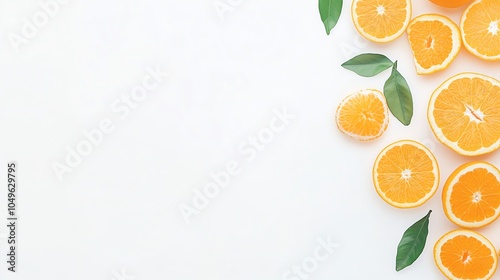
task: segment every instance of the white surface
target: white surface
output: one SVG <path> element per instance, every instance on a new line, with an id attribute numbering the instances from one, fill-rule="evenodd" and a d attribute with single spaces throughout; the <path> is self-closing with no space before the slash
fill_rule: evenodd
<path id="1" fill-rule="evenodd" d="M 319 245 L 317 239 L 329 236 L 338 246 L 307 279 L 443 279 L 433 263 L 432 246 L 442 234 L 455 228 L 445 217 L 441 209 L 440 194 L 443 183 L 452 170 L 471 159 L 456 155 L 436 141 L 426 121 L 426 105 L 431 92 L 449 76 L 462 71 L 477 71 L 500 78 L 499 64 L 479 61 L 464 50 L 448 70 L 428 77 L 416 77 L 406 33 L 394 43 L 378 45 L 359 38 L 351 22 L 348 0 L 339 23 L 330 36 L 326 35 L 318 14 L 317 1 L 253 0 L 232 1 L 235 7 L 220 19 L 211 0 L 181 1 L 72 0 L 16 54 L 8 40 L 9 32 L 20 33 L 23 17 L 31 18 L 40 8 L 37 1 L 2 0 L 0 4 L 0 27 L 4 34 L 0 39 L 0 93 L 1 163 L 14 159 L 19 161 L 19 272 L 14 275 L 6 271 L 5 264 L 0 266 L 0 279 L 44 280 L 125 279 L 127 274 L 137 280 L 165 279 L 206 280 L 246 279 L 281 280 L 286 271 L 310 257 Z M 346 138 L 337 131 L 332 120 L 337 105 L 348 93 L 365 88 L 382 88 L 389 71 L 374 78 L 361 78 L 339 66 L 343 61 L 360 52 L 380 52 L 399 62 L 399 68 L 413 90 L 415 114 L 411 125 L 405 128 L 392 116 L 386 134 L 374 142 L 359 143 Z M 434 152 L 441 166 L 442 177 L 439 191 L 428 203 L 418 209 L 402 210 L 392 208 L 378 197 L 371 183 L 371 166 L 379 150 L 391 142 L 406 138 L 422 141 Z M 396 247 L 404 230 L 429 211 L 433 209 L 427 246 L 421 257 L 410 267 L 398 273 L 394 270 Z M 74 147 L 83 139 L 82 130 L 95 129 L 104 118 L 110 118 L 116 127 L 74 170 L 59 181 L 52 168 L 53 161 L 64 162 L 67 146 Z M 179 209 L 181 203 L 190 203 L 194 193 L 211 181 L 209 173 L 223 170 L 232 159 L 240 165 L 240 173 L 187 225 Z M 147 68 L 157 66 L 171 75 L 123 120 L 111 109 L 113 102 L 141 83 Z M 285 108 L 296 117 L 248 163 L 249 155 L 238 152 L 238 146 L 268 126 L 274 115 L 273 110 Z M 423 0 L 414 2 L 414 16 L 428 12 L 444 12 L 457 22 L 463 9 L 445 10 Z M 500 249 L 499 223 L 480 231 Z M 497 153 L 483 158 L 498 165 L 500 161 Z M 0 209 L 6 209 L 4 189 L 0 194 Z M 0 251 L 3 256 L 7 247 L 4 238 L 0 243 Z M 5 171 L 0 170 L 0 182 L 6 182 Z M 6 228 L 1 226 L 0 235 L 5 238 Z"/>

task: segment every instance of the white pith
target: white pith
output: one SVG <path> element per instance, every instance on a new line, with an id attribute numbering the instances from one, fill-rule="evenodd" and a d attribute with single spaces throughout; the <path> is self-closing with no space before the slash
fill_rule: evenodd
<path id="1" fill-rule="evenodd" d="M 495 36 L 498 35 L 499 28 L 498 23 L 500 21 L 496 20 L 498 21 L 494 21 L 490 22 L 488 29 L 488 33 L 489 33 Z"/>
<path id="2" fill-rule="evenodd" d="M 412 171 L 410 169 L 406 169 L 402 171 L 401 174 L 401 179 L 408 180 L 409 180 L 413 177 L 411 177 Z"/>
<path id="3" fill-rule="evenodd" d="M 468 117 L 471 122 L 479 123 L 484 121 L 484 117 L 485 117 L 484 113 L 479 109 L 476 109 L 471 106 L 472 105 L 466 104 L 465 105 L 464 115 Z"/>
<path id="4" fill-rule="evenodd" d="M 380 4 L 377 8 L 377 14 L 380 15 L 384 15 L 385 11 L 385 7 L 381 5 Z"/>

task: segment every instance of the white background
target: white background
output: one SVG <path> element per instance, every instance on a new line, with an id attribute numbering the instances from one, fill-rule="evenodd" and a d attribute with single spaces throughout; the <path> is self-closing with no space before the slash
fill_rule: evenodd
<path id="1" fill-rule="evenodd" d="M 432 248 L 436 240 L 446 232 L 456 228 L 442 213 L 441 188 L 448 175 L 457 167 L 472 159 L 459 156 L 436 141 L 427 123 L 426 109 L 429 96 L 438 85 L 451 75 L 464 71 L 474 71 L 500 78 L 499 64 L 482 62 L 463 50 L 450 68 L 433 76 L 416 76 L 406 34 L 390 44 L 375 44 L 360 38 L 353 26 L 350 14 L 350 1 L 346 1 L 340 21 L 330 36 L 326 35 L 318 12 L 317 1 L 255 0 L 231 1 L 236 4 L 220 18 L 212 0 L 177 1 L 129 0 L 71 0 L 16 52 L 9 40 L 9 33 L 21 34 L 24 17 L 31 19 L 41 8 L 38 1 L 1 0 L 0 5 L 0 127 L 1 183 L 6 181 L 6 161 L 19 161 L 19 224 L 18 274 L 7 272 L 4 261 L 0 266 L 0 279 L 45 280 L 87 279 L 120 280 L 184 279 L 227 280 L 281 280 L 286 271 L 312 256 L 320 238 L 330 237 L 338 246 L 306 279 L 443 279 L 433 262 Z M 339 66 L 342 62 L 361 52 L 377 52 L 399 61 L 399 70 L 407 79 L 414 97 L 414 116 L 410 127 L 404 127 L 392 115 L 387 132 L 375 142 L 361 143 L 349 139 L 338 132 L 333 122 L 336 106 L 347 94 L 365 88 L 381 88 L 390 71 L 373 78 L 361 78 Z M 440 164 L 442 177 L 439 191 L 428 203 L 416 209 L 402 210 L 389 206 L 376 195 L 371 180 L 371 168 L 376 155 L 386 145 L 400 139 L 414 139 L 422 142 L 434 152 Z M 398 273 L 394 270 L 396 247 L 405 229 L 429 211 L 433 209 L 427 245 L 422 255 L 413 265 Z M 232 159 L 240 164 L 241 172 L 187 225 L 178 207 L 182 204 L 190 205 L 195 193 L 211 181 L 209 173 L 221 171 Z M 74 147 L 84 139 L 81 131 L 95 129 L 104 118 L 112 119 L 116 128 L 70 173 L 65 173 L 61 182 L 53 171 L 54 162 L 64 163 L 68 147 Z M 147 68 L 158 66 L 171 75 L 123 120 L 111 109 L 113 102 L 141 83 Z M 250 163 L 237 147 L 267 127 L 275 111 L 285 109 L 295 117 Z M 418 0 L 413 3 L 413 16 L 425 13 L 444 13 L 458 23 L 463 9 L 442 9 L 425 0 Z M 496 223 L 480 231 L 500 249 L 500 228 Z M 0 254 L 5 257 L 7 228 L 0 228 Z M 2 183 L 0 209 L 6 209 L 6 185 Z M 500 165 L 497 153 L 481 158 Z M 2 225 L 7 211 L 0 210 Z"/>

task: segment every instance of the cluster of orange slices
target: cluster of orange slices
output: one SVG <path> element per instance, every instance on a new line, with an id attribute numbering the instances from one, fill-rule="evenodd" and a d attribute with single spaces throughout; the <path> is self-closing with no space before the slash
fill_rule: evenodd
<path id="1" fill-rule="evenodd" d="M 407 31 L 408 38 L 414 57 L 415 65 L 417 74 L 430 74 L 447 68 L 457 56 L 463 44 L 470 53 L 484 60 L 496 61 L 500 60 L 500 2 L 496 0 L 477 0 L 467 7 L 462 16 L 459 26 L 447 17 L 439 14 L 424 14 L 411 19 L 412 13 L 412 5 L 410 0 L 353 0 L 351 12 L 354 24 L 359 33 L 369 40 L 380 43 L 393 41 Z M 432 1 L 450 7 L 462 5 L 470 1 L 444 0 L 434 0 Z"/>
<path id="2" fill-rule="evenodd" d="M 429 74 L 447 68 L 458 54 L 462 45 L 472 54 L 484 60 L 500 61 L 500 0 L 475 0 L 464 11 L 459 26 L 447 17 L 436 14 L 424 14 L 411 19 L 412 8 L 410 0 L 353 0 L 352 16 L 355 27 L 364 37 L 375 42 L 389 42 L 399 38 L 406 30 L 413 55 L 417 74 Z M 497 269 L 498 257 L 495 247 L 488 239 L 473 230 L 491 224 L 500 216 L 500 171 L 492 164 L 482 161 L 472 161 L 457 168 L 447 179 L 442 190 L 443 211 L 449 220 L 460 228 L 444 235 L 435 243 L 434 251 L 435 264 L 448 279 L 490 279 Z M 444 82 L 430 95 L 427 111 L 428 123 L 435 136 L 441 143 L 462 156 L 478 156 L 496 151 L 500 146 L 500 80 L 482 74 L 465 72 L 455 75 Z M 411 140 L 402 140 L 390 144 L 379 153 L 373 166 L 372 177 L 376 192 L 387 203 L 398 208 L 411 208 L 420 206 L 426 202 L 437 192 L 440 182 L 440 172 L 438 163 L 432 152 L 422 144 Z M 389 120 L 388 107 L 382 92 L 373 89 L 359 91 L 345 98 L 337 108 L 335 121 L 340 131 L 348 136 L 361 141 L 371 140 L 381 136 L 387 128 Z M 440 5 L 453 7 L 467 4 L 471 0 L 430 0 Z"/>
<path id="3" fill-rule="evenodd" d="M 439 141 L 459 154 L 466 156 L 477 156 L 493 152 L 500 147 L 500 82 L 494 78 L 475 73 L 461 73 L 450 78 L 437 88 L 431 96 L 427 110 L 428 120 L 432 130 Z M 449 220 L 462 228 L 477 228 L 489 225 L 499 217 L 500 211 L 500 171 L 490 163 L 478 161 L 472 161 L 457 168 L 449 177 L 445 183 L 442 194 L 442 202 L 444 211 Z M 484 237 L 472 231 L 457 231 L 445 235 L 435 244 L 434 255 L 438 267 L 449 279 L 489 279 L 495 273 L 498 263 L 496 251 L 492 244 Z"/>

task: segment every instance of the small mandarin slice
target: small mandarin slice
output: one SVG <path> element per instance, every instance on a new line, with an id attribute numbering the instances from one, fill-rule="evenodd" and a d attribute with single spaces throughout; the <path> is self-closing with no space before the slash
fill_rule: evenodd
<path id="1" fill-rule="evenodd" d="M 362 141 L 372 140 L 381 136 L 387 128 L 389 120 L 388 109 L 384 96 L 380 91 L 372 89 L 364 89 L 366 90 L 361 90 L 348 96 L 341 102 L 336 111 L 335 121 L 338 128 L 341 132 L 357 140 Z"/>

